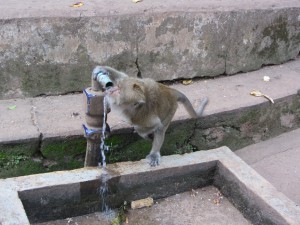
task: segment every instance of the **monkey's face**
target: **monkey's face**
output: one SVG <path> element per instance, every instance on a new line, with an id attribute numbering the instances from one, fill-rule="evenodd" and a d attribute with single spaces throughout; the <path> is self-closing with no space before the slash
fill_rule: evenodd
<path id="1" fill-rule="evenodd" d="M 109 103 L 111 106 L 114 105 L 119 105 L 120 103 L 120 89 L 118 85 L 114 86 L 105 91 L 106 97 L 107 98 Z"/>
<path id="2" fill-rule="evenodd" d="M 124 109 L 136 108 L 138 106 L 145 103 L 146 100 L 144 86 L 143 87 L 143 82 L 135 79 L 129 78 L 127 78 L 120 81 L 119 82 L 115 87 L 110 88 L 107 92 L 108 97 L 110 104 L 113 104 L 118 106 Z"/>

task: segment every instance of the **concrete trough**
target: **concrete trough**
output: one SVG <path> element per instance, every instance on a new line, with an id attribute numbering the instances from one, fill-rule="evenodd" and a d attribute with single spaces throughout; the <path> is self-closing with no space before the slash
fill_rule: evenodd
<path id="1" fill-rule="evenodd" d="M 157 167 L 151 167 L 143 160 L 136 162 L 125 162 L 108 165 L 107 171 L 97 168 L 87 168 L 69 171 L 64 171 L 5 179 L 0 180 L 0 224 L 6 225 L 17 224 L 27 224 L 71 217 L 91 213 L 102 209 L 104 200 L 111 208 L 119 207 L 125 200 L 129 202 L 135 200 L 151 196 L 155 199 L 167 197 L 182 192 L 211 185 L 216 186 L 248 220 L 255 224 L 300 224 L 300 207 L 277 190 L 267 181 L 253 170 L 227 147 L 223 147 L 208 151 L 201 151 L 183 155 L 175 155 L 162 157 L 161 165 Z M 108 189 L 107 195 L 103 197 L 99 192 L 106 182 Z"/>

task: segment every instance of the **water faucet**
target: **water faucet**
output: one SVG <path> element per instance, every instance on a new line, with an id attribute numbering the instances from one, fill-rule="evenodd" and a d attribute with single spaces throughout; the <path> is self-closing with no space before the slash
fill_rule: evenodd
<path id="1" fill-rule="evenodd" d="M 113 86 L 113 82 L 111 80 L 109 76 L 109 72 L 103 67 L 99 66 L 96 66 L 93 71 L 92 74 L 92 79 L 96 81 L 105 89 L 107 89 Z"/>
<path id="2" fill-rule="evenodd" d="M 108 106 L 104 107 L 104 95 L 103 91 L 113 86 L 113 82 L 110 80 L 108 71 L 104 68 L 100 66 L 96 66 L 92 72 L 91 80 L 92 86 L 87 88 L 83 90 L 84 96 L 85 113 L 86 125 L 83 125 L 84 135 L 87 140 L 87 144 L 85 161 L 84 166 L 98 166 L 100 157 L 100 146 L 101 138 L 104 131 L 106 137 L 109 135 L 110 131 L 108 124 L 104 123 L 104 119 L 109 111 Z M 105 108 L 108 108 L 107 112 L 105 112 Z M 106 125 L 103 128 L 103 124 Z"/>

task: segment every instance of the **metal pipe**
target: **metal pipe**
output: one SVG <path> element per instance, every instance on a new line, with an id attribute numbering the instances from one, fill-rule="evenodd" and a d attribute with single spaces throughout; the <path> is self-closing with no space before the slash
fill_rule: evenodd
<path id="1" fill-rule="evenodd" d="M 85 95 L 84 100 L 85 113 L 86 125 L 83 125 L 84 131 L 84 135 L 87 140 L 86 154 L 84 166 L 86 167 L 91 166 L 98 166 L 100 157 L 100 145 L 103 126 L 104 113 L 104 108 L 103 101 L 104 97 L 103 90 L 112 86 L 113 84 L 109 78 L 108 73 L 103 67 L 98 66 L 93 69 L 91 80 L 92 86 L 83 90 Z M 108 124 L 106 124 L 105 136 L 109 135 L 110 131 Z"/>

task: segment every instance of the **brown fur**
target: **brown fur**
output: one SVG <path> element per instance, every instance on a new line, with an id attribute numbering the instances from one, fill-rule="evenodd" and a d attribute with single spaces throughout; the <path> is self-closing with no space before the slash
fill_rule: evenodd
<path id="1" fill-rule="evenodd" d="M 150 153 L 147 157 L 150 161 L 150 166 L 155 166 L 159 164 L 160 160 L 160 150 L 164 140 L 165 133 L 178 107 L 178 102 L 182 103 L 192 118 L 200 117 L 208 101 L 207 97 L 203 100 L 199 109 L 195 111 L 192 105 L 186 96 L 182 93 L 174 89 L 154 81 L 154 80 L 146 78 L 147 79 L 129 78 L 127 75 L 109 67 L 104 67 L 109 73 L 110 78 L 114 81 L 115 86 L 107 91 L 107 95 L 108 101 L 113 111 L 119 111 L 127 120 L 127 121 L 133 125 L 138 134 L 144 138 L 153 138 L 152 147 Z"/>

